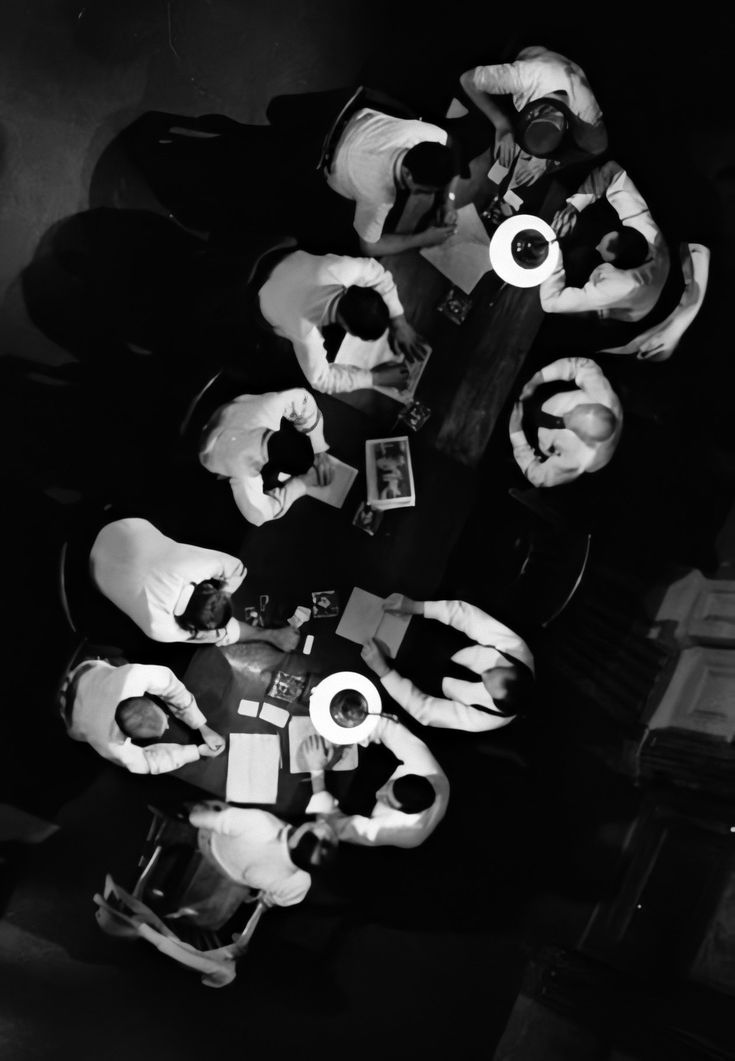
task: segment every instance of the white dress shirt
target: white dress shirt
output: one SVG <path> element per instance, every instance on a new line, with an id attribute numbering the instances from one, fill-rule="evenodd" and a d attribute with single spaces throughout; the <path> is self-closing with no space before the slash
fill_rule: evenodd
<path id="1" fill-rule="evenodd" d="M 602 120 L 602 112 L 592 92 L 584 71 L 575 63 L 564 56 L 541 46 L 530 46 L 523 49 L 515 60 L 509 63 L 476 67 L 473 75 L 474 87 L 491 95 L 512 95 L 514 107 L 519 112 L 531 102 L 559 93 L 564 93 L 564 101 L 572 113 L 587 125 L 598 125 Z"/>
<path id="2" fill-rule="evenodd" d="M 194 730 L 199 729 L 207 722 L 193 696 L 168 668 L 154 665 L 131 664 L 115 667 L 105 661 L 84 662 L 69 676 L 72 682 L 77 670 L 85 669 L 78 676 L 68 729 L 69 734 L 73 739 L 90 743 L 99 754 L 134 773 L 145 774 L 159 774 L 173 770 L 200 757 L 198 746 L 172 743 L 159 743 L 145 747 L 136 746 L 120 729 L 115 720 L 115 713 L 120 702 L 128 698 L 154 695 L 162 699 L 176 718 Z"/>
<path id="3" fill-rule="evenodd" d="M 608 440 L 592 445 L 584 442 L 573 430 L 538 427 L 538 442 L 543 458 L 537 456 L 527 440 L 523 429 L 510 434 L 515 460 L 533 486 L 548 487 L 570 481 L 584 472 L 596 472 L 610 461 L 619 440 L 623 415 L 621 404 L 596 362 L 586 358 L 572 357 L 560 359 L 540 370 L 544 382 L 557 380 L 574 381 L 578 389 L 554 394 L 541 404 L 542 411 L 559 418 L 580 404 L 600 404 L 610 409 L 617 417 L 617 428 Z"/>
<path id="4" fill-rule="evenodd" d="M 199 455 L 202 465 L 214 473 L 228 478 L 239 510 L 248 521 L 256 526 L 283 516 L 297 499 L 305 494 L 306 487 L 301 477 L 292 477 L 268 492 L 264 492 L 261 472 L 268 460 L 267 442 L 270 436 L 280 428 L 282 418 L 289 420 L 299 432 L 308 434 L 315 454 L 325 452 L 329 448 L 324 439 L 322 415 L 312 395 L 302 387 L 259 395 L 243 395 L 218 410 L 206 428 Z"/>
<path id="5" fill-rule="evenodd" d="M 617 163 L 610 161 L 591 174 L 576 193 L 566 201 L 580 211 L 605 194 L 622 223 L 639 231 L 647 241 L 649 250 L 648 257 L 642 265 L 631 269 L 620 269 L 610 262 L 604 262 L 595 268 L 583 288 L 567 287 L 562 254 L 555 272 L 539 286 L 541 306 L 547 313 L 567 313 L 594 312 L 599 317 L 635 323 L 653 309 L 667 280 L 670 267 L 669 253 L 661 231 L 655 223 L 644 200 L 627 174 Z"/>
<path id="6" fill-rule="evenodd" d="M 175 616 L 184 613 L 196 584 L 211 579 L 222 579 L 226 593 L 233 593 L 243 582 L 246 572 L 242 561 L 225 553 L 177 542 L 163 534 L 146 519 L 127 518 L 107 525 L 98 534 L 90 555 L 90 570 L 97 587 L 152 639 L 161 642 L 193 641 L 224 645 L 236 643 L 240 634 L 239 621 L 233 616 L 223 630 L 199 631 L 192 634 L 178 625 Z"/>
<path id="7" fill-rule="evenodd" d="M 271 813 L 262 810 L 229 807 L 220 811 L 208 808 L 193 808 L 189 819 L 192 825 L 199 828 L 199 849 L 233 880 L 262 892 L 262 898 L 277 906 L 291 906 L 303 900 L 311 886 L 311 875 L 295 866 L 290 857 L 287 841 L 289 826 Z"/>
<path id="8" fill-rule="evenodd" d="M 447 143 L 448 135 L 446 131 L 434 125 L 418 120 L 397 118 L 367 108 L 358 111 L 349 121 L 338 143 L 328 182 L 333 191 L 356 202 L 353 228 L 365 242 L 374 243 L 380 239 L 385 221 L 395 203 L 397 178 L 401 161 L 407 150 L 423 142 Z"/>
<path id="9" fill-rule="evenodd" d="M 667 360 L 673 353 L 685 332 L 698 314 L 703 302 L 708 283 L 710 252 L 704 245 L 695 243 L 682 243 L 679 248 L 685 288 L 678 304 L 664 320 L 638 334 L 626 344 L 612 348 L 604 347 L 601 352 L 634 356 L 638 359 L 654 362 Z"/>
<path id="10" fill-rule="evenodd" d="M 408 679 L 391 670 L 381 678 L 381 683 L 392 698 L 420 723 L 428 726 L 478 732 L 500 728 L 512 721 L 513 716 L 503 717 L 486 713 L 476 707 L 495 709 L 494 701 L 482 682 L 445 677 L 441 683 L 445 698 L 430 696 L 422 692 Z M 533 657 L 526 643 L 512 630 L 476 607 L 459 600 L 425 601 L 424 615 L 450 626 L 467 635 L 475 644 L 462 649 L 451 657 L 452 661 L 478 675 L 506 661 L 500 653 L 506 653 L 534 670 Z"/>
<path id="11" fill-rule="evenodd" d="M 374 742 L 382 742 L 399 761 L 399 765 L 388 780 L 392 781 L 408 774 L 415 774 L 427 778 L 436 792 L 434 803 L 421 812 L 409 814 L 390 806 L 380 798 L 376 803 L 370 817 L 358 815 L 335 817 L 331 819 L 340 840 L 371 846 L 389 845 L 410 848 L 419 846 L 433 831 L 446 813 L 449 796 L 449 783 L 442 769 L 426 745 L 401 724 L 386 718 L 380 718 L 370 737 L 360 743 L 364 746 Z"/>
<path id="12" fill-rule="evenodd" d="M 354 366 L 333 364 L 327 360 L 321 328 L 333 322 L 339 297 L 351 286 L 372 288 L 385 300 L 391 319 L 403 315 L 394 280 L 389 272 L 374 259 L 332 255 L 313 255 L 303 251 L 296 251 L 285 258 L 275 268 L 259 292 L 259 304 L 262 315 L 278 334 L 292 342 L 297 359 L 308 382 L 315 390 L 331 394 L 372 387 L 371 371 Z"/>

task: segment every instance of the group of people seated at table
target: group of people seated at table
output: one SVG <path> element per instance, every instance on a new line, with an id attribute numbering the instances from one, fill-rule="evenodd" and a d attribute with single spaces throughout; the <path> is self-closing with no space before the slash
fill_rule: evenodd
<path id="1" fill-rule="evenodd" d="M 408 361 L 425 351 L 425 342 L 406 318 L 392 275 L 376 258 L 445 242 L 456 233 L 458 180 L 487 148 L 509 173 L 508 187 L 526 189 L 572 165 L 586 165 L 586 176 L 551 222 L 563 249 L 557 267 L 539 288 L 545 313 L 577 318 L 587 353 L 619 347 L 631 352 L 674 348 L 678 324 L 670 318 L 691 271 L 674 269 L 665 239 L 628 174 L 613 160 L 595 165 L 608 146 L 602 112 L 579 65 L 543 47 L 527 47 L 511 62 L 474 68 L 459 79 L 457 114 L 439 126 L 379 105 L 368 92 L 277 98 L 268 110 L 268 147 L 274 159 L 289 157 L 289 176 L 304 174 L 298 217 L 310 214 L 309 192 L 334 221 L 348 205 L 356 254 L 342 252 L 347 240 L 335 237 L 333 250 L 291 245 L 272 255 L 249 300 L 252 334 L 243 336 L 243 358 L 251 335 L 258 333 L 262 375 L 268 335 L 292 350 L 294 386 L 243 394 L 215 411 L 202 431 L 198 453 L 204 468 L 229 481 L 238 511 L 254 526 L 285 517 L 294 503 L 332 477 L 322 415 L 313 392 L 332 394 L 371 387 L 405 387 Z M 449 798 L 449 781 L 426 743 L 399 721 L 386 715 L 368 738 L 388 747 L 398 764 L 367 816 L 344 814 L 323 781 L 340 750 L 318 735 L 307 738 L 301 751 L 313 784 L 307 823 L 285 823 L 268 811 L 201 800 L 190 812 L 202 853 L 228 877 L 258 889 L 269 902 L 286 906 L 304 899 L 314 873 L 338 842 L 415 847 L 441 823 Z M 300 634 L 289 626 L 269 630 L 235 618 L 232 599 L 247 574 L 243 562 L 233 556 L 172 540 L 144 519 L 124 518 L 103 525 L 90 551 L 89 572 L 98 590 L 154 641 L 227 646 L 262 640 L 285 652 L 296 650 Z M 68 675 L 60 699 L 69 734 L 131 772 L 159 774 L 225 751 L 226 739 L 209 727 L 193 696 L 164 665 L 87 658 Z M 466 601 L 415 601 L 395 592 L 383 604 L 390 614 L 423 616 L 454 628 L 466 643 L 448 662 L 441 695 L 429 695 L 404 676 L 375 639 L 364 644 L 361 657 L 392 701 L 419 725 L 480 733 L 505 728 L 534 704 L 534 660 L 528 645 L 511 629 Z M 151 185 L 183 223 L 222 239 L 224 217 L 234 220 L 228 243 L 275 224 L 284 232 L 284 175 L 274 168 L 271 188 L 251 192 L 254 167 L 247 154 L 253 131 L 218 115 L 196 120 L 155 114 L 136 123 L 127 141 Z M 552 487 L 604 467 L 613 457 L 623 426 L 623 407 L 595 360 L 577 355 L 559 358 L 524 382 L 509 418 L 514 459 L 533 486 Z M 333 360 L 341 335 L 374 341 L 387 333 L 394 358 L 369 370 Z M 413 195 L 426 197 L 428 207 L 417 232 L 395 231 L 407 199 Z M 196 743 L 166 739 L 181 724 L 199 735 Z"/>

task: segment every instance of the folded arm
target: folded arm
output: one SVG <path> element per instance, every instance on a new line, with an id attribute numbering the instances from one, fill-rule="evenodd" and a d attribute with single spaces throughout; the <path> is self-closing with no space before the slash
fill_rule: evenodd
<path id="1" fill-rule="evenodd" d="M 472 732 L 479 732 L 492 728 L 493 717 L 457 701 L 428 695 L 419 690 L 410 680 L 400 675 L 394 670 L 390 670 L 380 681 L 391 697 L 414 718 L 423 725 Z"/>
<path id="2" fill-rule="evenodd" d="M 513 455 L 522 472 L 533 485 L 539 487 L 547 487 L 558 485 L 571 481 L 579 475 L 579 469 L 566 463 L 563 459 L 554 455 L 544 458 L 538 456 L 529 444 L 523 430 L 511 433 L 511 442 L 513 449 Z"/>

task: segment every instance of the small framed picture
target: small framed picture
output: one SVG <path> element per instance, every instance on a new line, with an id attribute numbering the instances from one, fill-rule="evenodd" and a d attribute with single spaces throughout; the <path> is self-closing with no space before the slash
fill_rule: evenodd
<path id="1" fill-rule="evenodd" d="M 382 521 L 383 516 L 382 512 L 373 508 L 363 500 L 356 511 L 352 521 L 353 525 L 370 536 L 374 536 L 378 529 Z"/>
<path id="2" fill-rule="evenodd" d="M 333 618 L 339 616 L 339 600 L 337 591 L 333 590 L 320 591 L 312 592 L 311 596 L 313 604 L 312 615 L 314 619 L 323 618 Z"/>
<path id="3" fill-rule="evenodd" d="M 431 415 L 431 409 L 419 401 L 414 400 L 404 408 L 398 416 L 398 420 L 406 424 L 414 432 L 419 430 L 427 421 Z"/>
<path id="4" fill-rule="evenodd" d="M 446 317 L 455 324 L 460 325 L 465 321 L 472 307 L 472 302 L 471 298 L 456 287 L 452 287 L 446 295 L 437 306 L 437 311 Z"/>

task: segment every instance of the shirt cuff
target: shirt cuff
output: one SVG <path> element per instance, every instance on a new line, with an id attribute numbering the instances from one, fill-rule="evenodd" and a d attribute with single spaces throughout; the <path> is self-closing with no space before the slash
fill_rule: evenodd
<path id="1" fill-rule="evenodd" d="M 186 745 L 181 747 L 182 765 L 189 763 L 198 761 L 200 757 L 199 745 Z"/>
<path id="2" fill-rule="evenodd" d="M 575 193 L 568 197 L 566 201 L 569 205 L 573 206 L 578 212 L 582 212 L 585 208 L 595 201 L 595 197 L 589 193 Z"/>
<path id="3" fill-rule="evenodd" d="M 327 814 L 337 809 L 338 805 L 337 801 L 333 795 L 325 790 L 317 793 L 313 793 L 304 813 L 311 814 Z"/>

